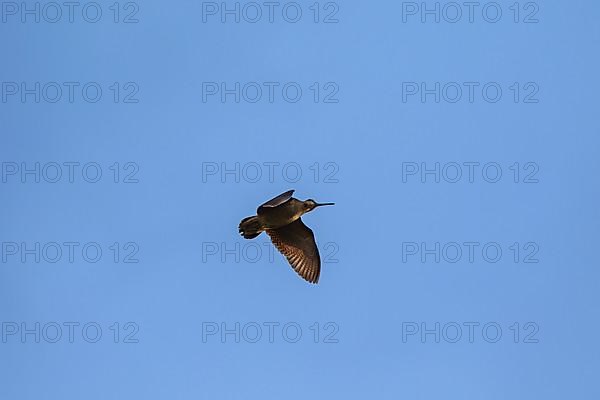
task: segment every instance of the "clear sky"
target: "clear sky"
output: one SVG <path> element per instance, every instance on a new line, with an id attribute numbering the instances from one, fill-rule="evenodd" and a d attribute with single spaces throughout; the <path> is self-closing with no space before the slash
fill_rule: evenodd
<path id="1" fill-rule="evenodd" d="M 599 3 L 594 1 L 484 2 L 471 6 L 450 3 L 422 2 L 252 3 L 223 3 L 188 1 L 171 3 L 152 1 L 80 3 L 72 8 L 45 2 L 3 2 L 0 23 L 0 162 L 0 243 L 0 399 L 378 398 L 383 399 L 599 399 L 598 290 L 598 137 Z M 238 236 L 237 224 L 261 203 L 291 188 L 298 198 L 337 203 L 302 218 L 315 233 L 323 261 L 320 283 L 312 286 L 299 278 L 263 235 L 250 242 Z"/>

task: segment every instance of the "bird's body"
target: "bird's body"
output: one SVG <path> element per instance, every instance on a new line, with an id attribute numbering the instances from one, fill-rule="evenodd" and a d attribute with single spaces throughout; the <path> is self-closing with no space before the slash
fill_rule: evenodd
<path id="1" fill-rule="evenodd" d="M 304 203 L 294 198 L 290 198 L 285 205 L 281 205 L 274 207 L 260 207 L 257 211 L 257 216 L 261 222 L 265 229 L 276 229 L 289 224 L 300 218 L 304 212 Z"/>
<path id="2" fill-rule="evenodd" d="M 277 248 L 288 260 L 290 264 L 302 278 L 312 283 L 317 283 L 320 275 L 320 259 L 313 232 L 301 221 L 301 216 L 319 206 L 330 205 L 334 203 L 326 203 L 320 204 L 311 199 L 301 201 L 292 197 L 294 190 L 290 190 L 272 199 L 258 207 L 256 216 L 248 217 L 242 220 L 239 225 L 239 232 L 247 239 L 253 239 L 265 230 L 270 237 L 273 243 Z"/>

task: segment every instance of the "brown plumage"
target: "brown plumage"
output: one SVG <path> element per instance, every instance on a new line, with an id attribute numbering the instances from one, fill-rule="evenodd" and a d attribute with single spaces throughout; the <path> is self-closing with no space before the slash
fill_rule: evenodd
<path id="1" fill-rule="evenodd" d="M 285 256 L 292 267 L 301 277 L 311 283 L 317 283 L 320 275 L 320 257 L 312 230 L 305 225 L 300 218 L 293 222 L 278 229 L 267 229 L 266 231 L 276 248 Z"/>
<path id="2" fill-rule="evenodd" d="M 311 199 L 302 202 L 292 197 L 294 190 L 290 190 L 270 200 L 259 207 L 255 216 L 245 218 L 240 222 L 239 231 L 247 239 L 255 238 L 263 231 L 267 232 L 276 248 L 284 255 L 294 270 L 304 279 L 311 283 L 317 283 L 320 276 L 320 257 L 313 232 L 301 220 L 301 216 L 317 207 L 325 205 L 330 205 L 334 203 L 326 203 L 320 204 Z"/>

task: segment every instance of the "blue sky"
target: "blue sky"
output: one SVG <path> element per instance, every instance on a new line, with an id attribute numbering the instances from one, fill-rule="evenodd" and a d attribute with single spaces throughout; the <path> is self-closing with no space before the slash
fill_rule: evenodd
<path id="1" fill-rule="evenodd" d="M 263 4 L 240 2 L 238 16 L 222 13 L 221 2 L 118 3 L 118 14 L 111 2 L 83 3 L 72 12 L 39 2 L 39 23 L 17 3 L 4 2 L 1 15 L 0 186 L 2 260 L 0 264 L 0 397 L 9 399 L 60 398 L 304 398 L 309 397 L 451 399 L 597 398 L 598 348 L 596 311 L 599 273 L 597 269 L 599 140 L 597 120 L 599 5 L 593 1 L 518 3 L 482 3 L 472 10 L 439 2 L 439 23 L 416 2 L 281 3 L 272 12 Z M 251 242 L 238 236 L 237 224 L 261 203 L 290 188 L 298 198 L 337 202 L 302 218 L 315 233 L 323 261 L 320 284 L 313 287 L 299 278 L 262 235 Z"/>

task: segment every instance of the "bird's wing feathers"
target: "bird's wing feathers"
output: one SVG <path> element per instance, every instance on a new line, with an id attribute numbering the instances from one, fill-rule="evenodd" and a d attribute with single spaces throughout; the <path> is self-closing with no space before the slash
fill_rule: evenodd
<path id="1" fill-rule="evenodd" d="M 312 230 L 305 225 L 299 218 L 293 222 L 280 228 L 276 229 L 266 230 L 276 248 L 285 256 L 294 270 L 304 279 L 312 283 L 317 283 L 320 275 L 320 258 L 318 250 Z"/>
<path id="2" fill-rule="evenodd" d="M 290 190 L 288 191 L 283 193 L 266 202 L 260 206 L 259 206 L 258 210 L 259 210 L 264 207 L 273 208 L 271 207 L 276 207 L 288 201 L 292 196 L 294 192 L 294 190 Z"/>

